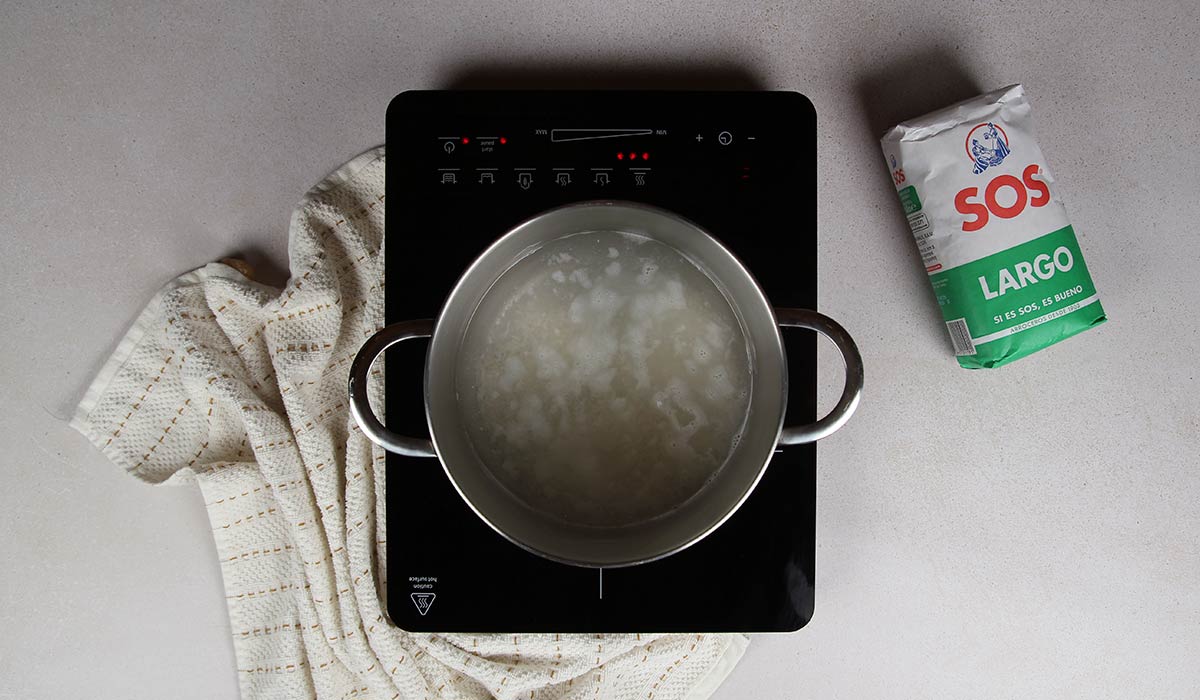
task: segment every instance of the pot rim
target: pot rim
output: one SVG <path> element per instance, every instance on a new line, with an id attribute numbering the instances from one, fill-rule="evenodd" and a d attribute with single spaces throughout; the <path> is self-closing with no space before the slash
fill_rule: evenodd
<path id="1" fill-rule="evenodd" d="M 789 390 L 788 364 L 782 336 L 774 308 L 760 284 L 743 261 L 715 236 L 694 221 L 667 209 L 625 200 L 598 199 L 574 202 L 544 210 L 511 227 L 474 258 L 471 263 L 459 276 L 435 318 L 423 375 L 423 395 L 426 421 L 434 451 L 443 470 L 457 493 L 475 515 L 506 540 L 534 555 L 563 564 L 592 569 L 621 568 L 653 562 L 681 552 L 704 539 L 730 519 L 753 493 L 766 471 L 784 428 Z M 771 318 L 773 331 L 770 335 L 771 347 L 763 349 L 779 358 L 781 380 L 779 388 L 781 399 L 771 452 L 754 473 L 754 477 L 735 501 L 707 528 L 691 536 L 686 542 L 653 554 L 621 561 L 602 563 L 573 559 L 544 551 L 506 532 L 482 512 L 462 488 L 444 456 L 434 424 L 431 405 L 431 362 L 432 352 L 443 326 L 442 319 L 468 285 L 468 281 L 489 256 L 507 240 L 548 216 L 564 211 L 598 207 L 632 209 L 672 219 L 687 226 L 710 241 L 734 262 L 754 292 L 753 299 L 731 299 L 722 282 L 683 251 L 678 251 L 711 278 L 740 315 L 740 303 L 760 305 Z M 761 349 L 753 344 L 750 349 L 757 355 Z M 697 495 L 709 487 L 707 483 Z"/>

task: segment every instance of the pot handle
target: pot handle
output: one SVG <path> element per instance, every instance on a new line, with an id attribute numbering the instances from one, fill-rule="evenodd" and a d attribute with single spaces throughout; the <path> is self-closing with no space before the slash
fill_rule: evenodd
<path id="1" fill-rule="evenodd" d="M 784 427 L 779 440 L 779 444 L 801 444 L 813 442 L 832 434 L 847 422 L 859 404 L 863 387 L 864 373 L 862 359 L 856 344 L 846 330 L 834 320 L 813 310 L 789 308 L 776 308 L 775 313 L 780 327 L 798 327 L 813 330 L 829 338 L 838 348 L 845 364 L 846 376 L 843 392 L 836 406 L 825 416 L 814 423 L 802 426 Z"/>
<path id="2" fill-rule="evenodd" d="M 355 357 L 351 366 L 348 386 L 350 411 L 363 433 L 374 442 L 380 445 L 390 452 L 413 457 L 436 457 L 432 442 L 428 439 L 403 436 L 389 430 L 373 412 L 368 401 L 367 384 L 371 368 L 376 358 L 389 347 L 405 340 L 433 336 L 434 320 L 425 319 L 401 322 L 387 326 L 377 332 L 365 342 Z"/>

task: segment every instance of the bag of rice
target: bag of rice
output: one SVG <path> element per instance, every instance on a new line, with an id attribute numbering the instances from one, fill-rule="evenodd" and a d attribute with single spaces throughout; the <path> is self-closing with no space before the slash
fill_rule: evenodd
<path id="1" fill-rule="evenodd" d="M 882 147 L 949 332 L 960 366 L 971 369 L 998 367 L 1104 322 L 1106 317 L 1049 170 L 1034 136 L 1028 100 L 1021 85 L 1013 85 L 894 126 L 882 137 Z"/>

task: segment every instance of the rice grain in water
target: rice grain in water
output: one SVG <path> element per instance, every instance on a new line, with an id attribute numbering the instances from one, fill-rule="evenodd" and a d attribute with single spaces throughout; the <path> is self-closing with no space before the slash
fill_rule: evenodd
<path id="1" fill-rule="evenodd" d="M 476 453 L 499 482 L 529 506 L 567 522 L 600 527 L 634 524 L 671 511 L 698 493 L 727 460 L 743 430 L 751 393 L 751 355 L 735 311 L 713 281 L 676 249 L 641 236 L 615 232 L 589 232 L 554 240 L 516 262 L 489 290 L 473 316 L 457 359 L 456 382 L 463 418 Z"/>

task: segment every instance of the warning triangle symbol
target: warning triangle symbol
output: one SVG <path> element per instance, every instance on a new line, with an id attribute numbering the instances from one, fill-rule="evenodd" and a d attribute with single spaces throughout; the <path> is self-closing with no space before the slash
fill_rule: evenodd
<path id="1" fill-rule="evenodd" d="M 418 611 L 422 616 L 426 615 L 433 603 L 436 596 L 434 593 L 411 593 L 411 597 Z"/>

